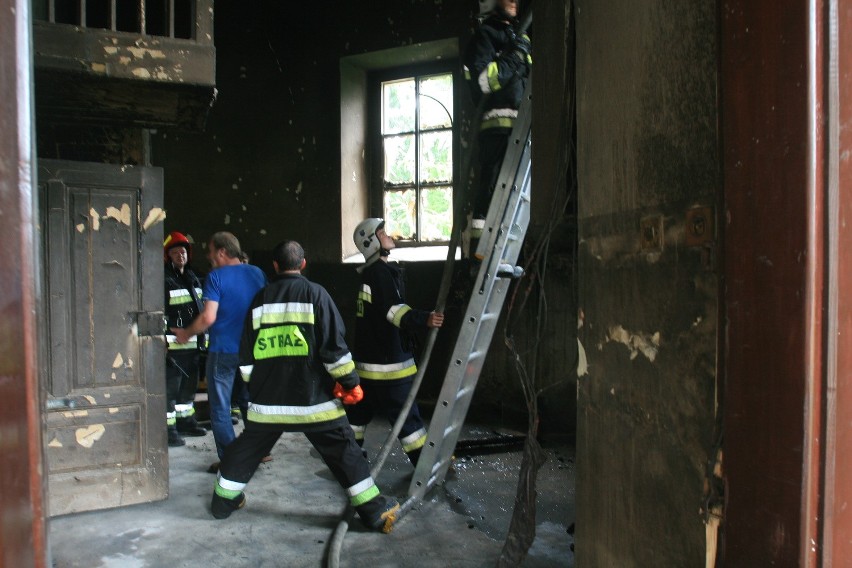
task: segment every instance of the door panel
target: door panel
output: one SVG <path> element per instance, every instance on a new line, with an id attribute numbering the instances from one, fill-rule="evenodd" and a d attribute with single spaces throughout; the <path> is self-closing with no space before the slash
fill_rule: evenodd
<path id="1" fill-rule="evenodd" d="M 39 164 L 39 188 L 42 194 L 41 220 L 46 304 L 44 327 L 49 343 L 43 380 L 47 395 L 45 444 L 49 477 L 49 514 L 56 515 L 158 500 L 167 497 L 168 473 L 165 425 L 164 375 L 165 345 L 162 336 L 140 336 L 140 321 L 144 329 L 162 313 L 162 169 L 42 160 Z"/>

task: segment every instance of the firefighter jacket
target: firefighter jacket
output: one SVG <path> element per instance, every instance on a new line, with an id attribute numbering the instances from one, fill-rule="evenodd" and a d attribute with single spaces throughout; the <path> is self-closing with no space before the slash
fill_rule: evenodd
<path id="1" fill-rule="evenodd" d="M 342 403 L 331 394 L 336 380 L 347 390 L 359 384 L 352 357 L 344 340 L 345 328 L 338 310 L 325 289 L 300 275 L 287 273 L 278 275 L 255 296 L 246 319 L 240 349 L 241 373 L 248 384 L 250 399 L 247 419 L 256 428 L 292 431 L 318 431 L 348 425 Z"/>
<path id="2" fill-rule="evenodd" d="M 465 77 L 473 98 L 474 103 L 478 105 L 483 96 L 489 96 L 484 103 L 480 132 L 493 128 L 512 128 L 522 99 L 532 60 L 528 54 L 522 60 L 520 54 L 514 50 L 515 33 L 512 24 L 503 20 L 496 16 L 489 16 L 480 26 L 466 48 L 463 58 Z"/>
<path id="3" fill-rule="evenodd" d="M 204 335 L 193 336 L 186 344 L 177 344 L 175 336 L 167 332 L 171 327 L 184 328 L 189 326 L 197 315 L 203 310 L 202 295 L 202 286 L 198 277 L 191 268 L 187 265 L 182 273 L 176 270 L 171 262 L 166 262 L 164 267 L 165 293 L 166 339 L 169 351 L 186 350 L 191 350 L 205 347 Z"/>
<path id="4" fill-rule="evenodd" d="M 361 379 L 376 380 L 411 380 L 417 371 L 413 355 L 414 331 L 425 329 L 429 312 L 412 308 L 405 303 L 405 290 L 401 269 L 394 263 L 379 261 L 368 266 L 362 273 L 362 282 L 357 299 L 354 353 L 357 371 Z"/>

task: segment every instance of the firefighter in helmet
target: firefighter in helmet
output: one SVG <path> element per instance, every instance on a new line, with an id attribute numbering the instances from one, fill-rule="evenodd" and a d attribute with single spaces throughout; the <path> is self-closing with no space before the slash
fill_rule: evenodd
<path id="1" fill-rule="evenodd" d="M 475 104 L 481 107 L 482 113 L 478 136 L 480 170 L 478 188 L 472 198 L 472 213 L 470 255 L 482 260 L 475 252 L 485 224 L 485 220 L 511 133 L 529 76 L 532 63 L 530 39 L 525 33 L 516 33 L 519 0 L 479 0 L 480 24 L 467 46 L 463 56 L 465 78 Z"/>
<path id="2" fill-rule="evenodd" d="M 205 347 L 205 338 L 203 334 L 196 336 L 184 344 L 177 343 L 176 338 L 167 331 L 166 391 L 167 409 L 168 445 L 173 447 L 186 445 L 183 436 L 205 436 L 207 431 L 198 424 L 195 416 L 194 401 L 199 379 L 200 360 Z M 190 266 L 192 247 L 186 236 L 176 231 L 170 233 L 163 242 L 164 260 L 166 329 L 173 327 L 187 327 L 202 309 L 202 288 L 200 280 Z"/>
<path id="3" fill-rule="evenodd" d="M 396 421 L 409 394 L 417 369 L 414 358 L 414 335 L 417 331 L 443 326 L 444 313 L 411 308 L 405 302 L 405 288 L 402 271 L 396 263 L 387 262 L 390 252 L 397 245 L 385 229 L 384 219 L 368 217 L 356 227 L 353 237 L 354 243 L 365 259 L 365 264 L 357 269 L 363 278 L 358 294 L 353 356 L 365 398 L 360 404 L 345 407 L 358 444 L 363 445 L 366 427 L 375 415 L 385 418 L 392 424 Z M 416 465 L 421 450 L 426 440 L 426 430 L 418 408 L 414 403 L 399 434 L 399 441 L 412 464 Z"/>

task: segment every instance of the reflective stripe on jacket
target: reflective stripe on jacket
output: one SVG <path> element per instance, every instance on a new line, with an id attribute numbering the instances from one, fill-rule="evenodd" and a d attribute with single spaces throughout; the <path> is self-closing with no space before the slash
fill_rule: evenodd
<path id="1" fill-rule="evenodd" d="M 248 411 L 247 420 L 257 425 L 296 431 L 319 430 L 347 424 L 342 403 L 331 394 L 336 380 L 348 389 L 359 383 L 352 357 L 344 341 L 345 329 L 339 312 L 325 289 L 297 274 L 279 274 L 253 300 L 245 324 L 240 351 L 241 373 L 248 384 L 251 402 Z"/>

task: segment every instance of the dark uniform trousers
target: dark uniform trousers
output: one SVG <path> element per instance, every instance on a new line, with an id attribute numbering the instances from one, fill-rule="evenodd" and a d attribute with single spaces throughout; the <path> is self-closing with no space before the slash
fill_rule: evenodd
<path id="1" fill-rule="evenodd" d="M 175 412 L 175 404 L 186 404 L 193 403 L 198 385 L 199 362 L 200 354 L 195 348 L 190 350 L 171 350 L 167 352 L 166 369 L 166 388 L 167 412 Z"/>
<path id="2" fill-rule="evenodd" d="M 326 430 L 304 432 L 305 436 L 320 455 L 342 487 L 349 488 L 370 477 L 369 464 L 365 459 L 350 427 L 346 425 Z M 238 483 L 248 483 L 264 457 L 270 454 L 273 447 L 285 430 L 271 430 L 266 426 L 259 428 L 250 421 L 246 421 L 244 430 L 239 437 L 226 447 L 219 470 L 222 477 Z"/>
<path id="3" fill-rule="evenodd" d="M 356 405 L 346 407 L 347 417 L 352 426 L 365 428 L 377 413 L 393 425 L 396 421 L 411 390 L 411 381 L 391 380 L 387 381 L 362 379 L 361 384 L 365 394 L 363 400 Z M 413 404 L 399 433 L 398 438 L 402 440 L 421 429 L 425 429 L 425 425 L 419 413 L 418 405 Z M 415 466 L 420 452 L 419 447 L 406 453 Z M 363 445 L 363 439 L 358 442 Z"/>

